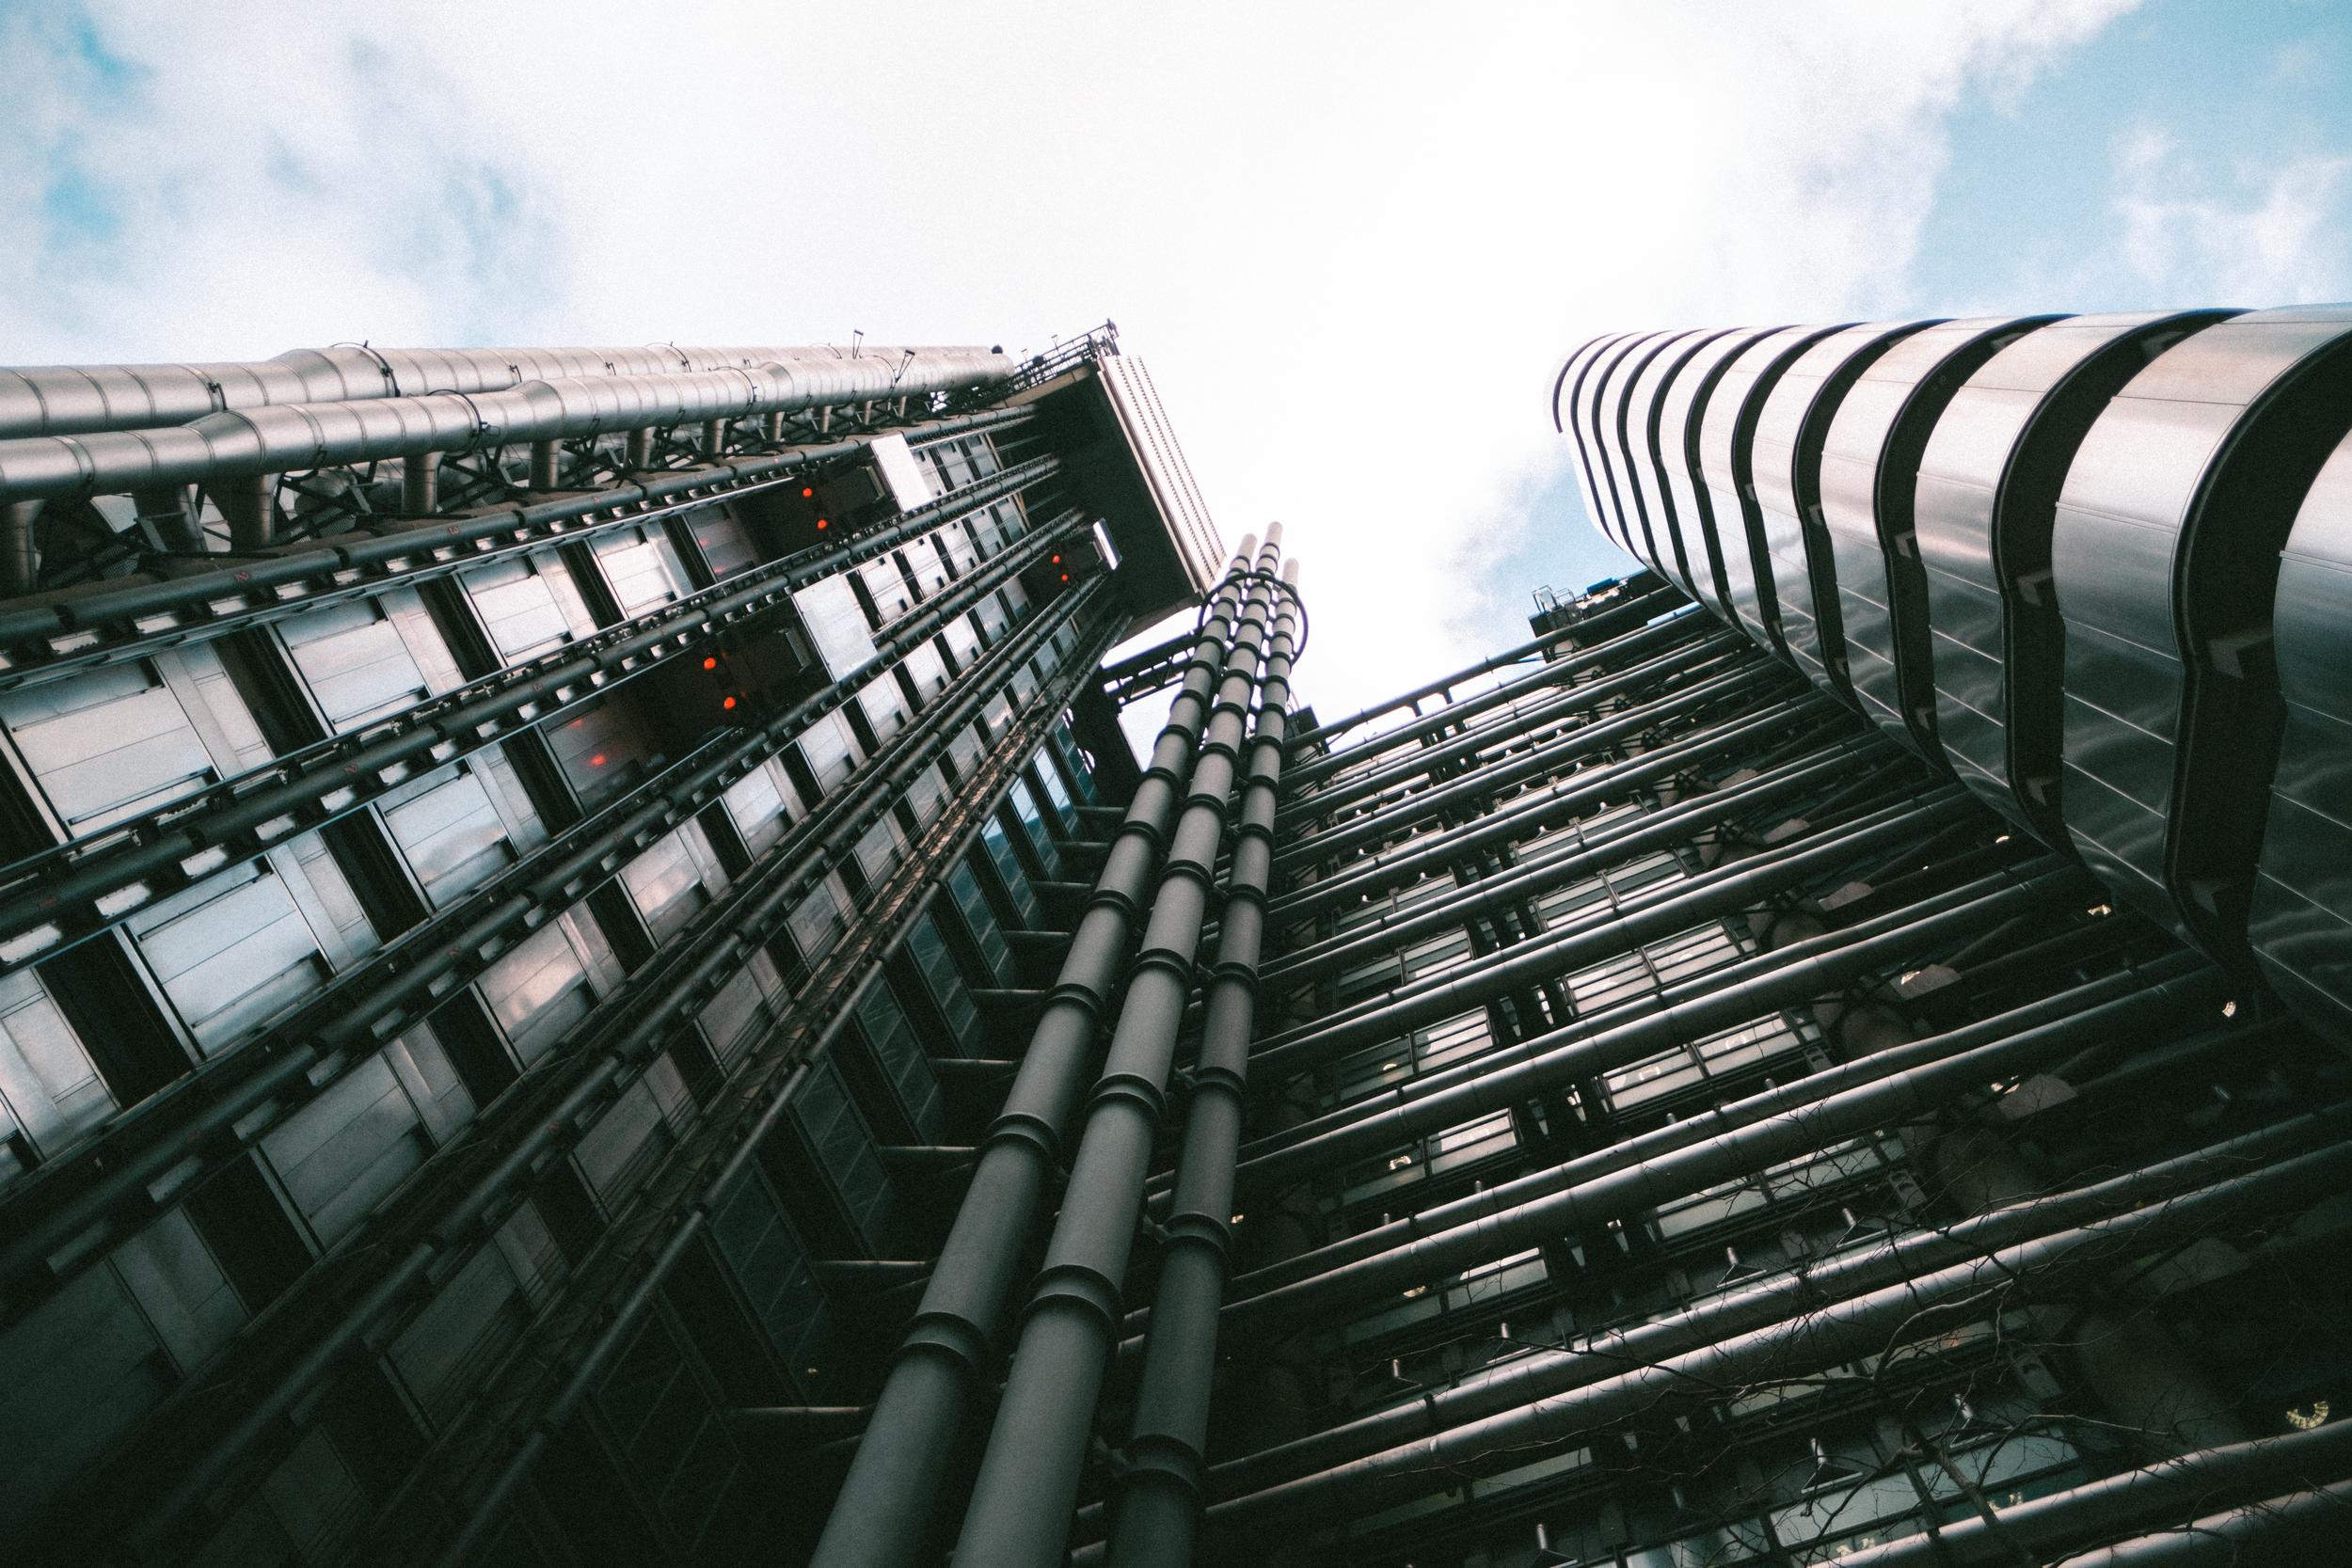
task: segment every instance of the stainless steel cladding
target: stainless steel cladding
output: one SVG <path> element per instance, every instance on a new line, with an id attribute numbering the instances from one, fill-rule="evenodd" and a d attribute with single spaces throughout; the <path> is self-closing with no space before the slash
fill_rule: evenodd
<path id="1" fill-rule="evenodd" d="M 2220 958 L 2241 946 L 2279 727 L 2278 684 L 2269 643 L 2280 549 L 2312 481 L 2352 419 L 2352 307 L 2253 312 L 2206 329 L 2155 358 L 2106 405 L 2075 456 L 2058 506 L 2052 542 L 2053 585 L 2065 628 L 2060 813 L 2075 847 L 2094 871 Z"/>
<path id="2" fill-rule="evenodd" d="M 2273 622 L 2275 657 L 2285 714 L 2249 925 L 2254 952 L 2275 990 L 2336 1015 L 2352 1031 L 2352 680 L 2346 679 L 2346 603 L 2352 596 L 2352 436 L 2330 456 L 2302 504 L 2281 555 Z"/>
<path id="3" fill-rule="evenodd" d="M 1754 641 L 1777 652 L 1783 646 L 1775 586 L 1753 481 L 1753 437 L 1764 405 L 1784 372 L 1815 342 L 1836 328 L 1788 327 L 1756 340 L 1731 360 L 1715 388 L 1699 429 L 1702 480 L 1710 498 L 1723 565 L 1738 626 Z"/>
<path id="4" fill-rule="evenodd" d="M 1915 540 L 1915 493 L 1923 451 L 1948 402 L 1968 374 L 2004 345 L 2050 318 L 1947 322 L 1903 339 L 1864 372 L 1828 431 L 1820 476 L 1823 530 L 1836 560 L 1836 591 L 1853 694 L 1875 722 L 1935 754 L 1934 700 L 1925 588 Z"/>
<path id="5" fill-rule="evenodd" d="M 1867 715 L 2049 845 L 2078 857 L 2118 895 L 2352 1046 L 2352 702 L 2342 675 L 2352 649 L 2352 306 L 2239 313 L 2227 310 L 1639 334 L 1593 340 L 1564 369 L 1555 396 L 1597 525 L 1717 615 Z"/>
<path id="6" fill-rule="evenodd" d="M 1851 695 L 1841 627 L 1841 602 L 1831 537 L 1822 525 L 1823 442 L 1856 380 L 1897 341 L 1923 325 L 1878 323 L 1853 326 L 1819 340 L 1792 363 L 1765 401 L 1752 441 L 1753 483 L 1787 652 L 1816 683 Z"/>

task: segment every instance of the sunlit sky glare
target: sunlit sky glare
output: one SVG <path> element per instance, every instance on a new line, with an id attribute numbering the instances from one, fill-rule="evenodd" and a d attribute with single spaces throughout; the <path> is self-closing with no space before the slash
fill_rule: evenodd
<path id="1" fill-rule="evenodd" d="M 1578 587 L 1625 566 L 1584 520 L 1547 403 L 1559 360 L 1594 331 L 1648 326 L 2352 297 L 2352 13 L 2322 0 L 2001 0 L 1981 4 L 1467 5 L 691 4 L 0 0 L 0 362 L 255 357 L 310 343 L 611 343 L 969 342 L 1034 350 L 1110 316 L 1149 365 L 1228 541 L 1279 516 L 1305 571 L 1316 631 L 1300 687 L 1330 714 L 1524 638 L 1530 589 Z"/>

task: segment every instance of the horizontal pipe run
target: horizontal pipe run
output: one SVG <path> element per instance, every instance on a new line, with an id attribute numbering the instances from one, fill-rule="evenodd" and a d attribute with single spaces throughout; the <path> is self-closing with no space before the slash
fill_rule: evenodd
<path id="1" fill-rule="evenodd" d="M 2352 1114 L 2339 1108 L 2296 1118 L 2084 1186 L 2025 1199 L 1950 1225 L 1887 1238 L 1692 1304 L 1682 1313 L 1594 1334 L 1560 1349 L 1542 1351 L 1466 1378 L 1453 1387 L 1212 1466 L 1211 1491 L 1223 1498 L 1260 1491 L 1275 1483 L 1598 1381 L 1624 1368 L 1650 1364 L 1795 1315 L 1812 1305 L 1862 1293 L 2013 1243 L 2077 1226 L 2226 1177 L 2248 1173 L 2352 1132 Z"/>
<path id="2" fill-rule="evenodd" d="M 262 361 L 38 366 L 0 370 L 0 438 L 67 436 L 184 424 L 215 413 L 279 405 L 386 400 L 427 392 L 481 393 L 501 391 L 530 381 L 580 378 L 622 380 L 779 366 L 816 380 L 834 367 L 862 358 L 887 372 L 908 355 L 927 365 L 989 362 L 990 380 L 1013 374 L 1017 363 L 981 347 L 893 346 L 847 351 L 830 345 L 678 347 L 674 345 L 402 349 L 345 343 L 293 350 Z"/>
<path id="3" fill-rule="evenodd" d="M 1738 965 L 1596 1016 L 1493 1052 L 1465 1067 L 1414 1081 L 1286 1132 L 1266 1151 L 1245 1158 L 1240 1174 L 1245 1189 L 1260 1189 L 1451 1127 L 1532 1096 L 1817 996 L 1830 994 L 1910 952 L 1945 949 L 2080 881 L 2078 870 L 2026 867 L 1980 879 L 1931 906 L 1934 912 L 1907 910 L 1890 927 L 1866 935 L 1844 932 L 1762 956 L 1772 962 Z"/>
<path id="4" fill-rule="evenodd" d="M 1793 690 L 1795 677 L 1778 665 L 1750 661 L 1542 744 L 1530 751 L 1484 767 L 1471 775 L 1421 791 L 1284 847 L 1277 856 L 1277 875 L 1400 833 L 1426 820 L 1454 810 L 1484 811 L 1492 799 L 1514 785 L 1542 778 L 1620 745 L 1654 728 L 1683 720 L 1714 705 L 1752 697 L 1761 687 L 1777 686 Z"/>
<path id="5" fill-rule="evenodd" d="M 0 499 L 79 498 L 176 483 L 198 483 L 371 463 L 426 453 L 463 452 L 654 429 L 862 402 L 893 384 L 889 363 L 869 360 L 797 366 L 779 363 L 660 374 L 539 379 L 475 392 L 428 392 L 363 401 L 263 404 L 207 413 L 185 423 L 135 431 L 93 431 L 72 436 L 29 436 L 0 439 Z M 1009 378 L 1013 362 L 1001 356 L 965 353 L 905 366 L 898 390 L 924 393 L 969 388 Z"/>
<path id="6" fill-rule="evenodd" d="M 1573 683 L 1578 676 L 1600 670 L 1604 677 L 1581 688 L 1597 698 L 1606 678 L 1628 673 L 1621 661 L 1650 657 L 1677 648 L 1690 657 L 1691 646 L 1712 642 L 1730 647 L 1723 627 L 1694 613 L 1639 629 L 1609 642 L 1583 649 L 1413 720 L 1301 767 L 1294 784 L 1300 794 L 1284 808 L 1284 819 L 1315 812 L 1322 804 L 1312 787 L 1385 752 L 1411 742 L 1436 736 L 1464 721 L 1531 692 Z"/>
<path id="7" fill-rule="evenodd" d="M 1541 832 L 1567 823 L 1615 800 L 1724 758 L 1746 755 L 1748 749 L 1770 738 L 1820 729 L 1827 716 L 1824 700 L 1806 704 L 1797 715 L 1775 712 L 1727 721 L 1661 747 L 1637 752 L 1621 761 L 1582 769 L 1507 801 L 1482 818 L 1439 835 L 1424 835 L 1352 863 L 1334 875 L 1304 884 L 1272 901 L 1268 918 L 1279 926 L 1375 895 L 1432 873 L 1449 871 L 1467 856 L 1517 845 Z"/>
<path id="8" fill-rule="evenodd" d="M 1537 656 L 1565 642 L 1574 643 L 1581 628 L 1572 625 L 1536 638 L 1343 718 L 1321 724 L 1292 736 L 1286 745 L 1293 754 L 1385 714 L 1428 697 L 1443 693 L 1453 686 Z M 1661 613 L 1684 597 L 1678 592 L 1661 588 L 1644 597 L 1657 604 Z"/>
<path id="9" fill-rule="evenodd" d="M 1344 1308 L 1416 1283 L 1432 1281 L 1606 1221 L 1623 1220 L 1713 1185 L 1822 1148 L 1827 1143 L 1916 1118 L 1965 1093 L 2079 1049 L 2103 1030 L 2128 1030 L 2219 1005 L 2229 988 L 2217 971 L 2160 986 L 1947 1056 L 1909 1066 L 1881 1080 L 1720 1131 L 1702 1141 L 1518 1201 L 1478 1203 L 1479 1212 L 1423 1226 L 1412 1238 L 1234 1301 L 1225 1308 L 1224 1332 L 1266 1341 L 1324 1312 Z"/>
<path id="10" fill-rule="evenodd" d="M 1822 1302 L 1816 1293 L 1796 1315 L 1658 1359 L 1634 1362 L 1628 1370 L 1410 1442 L 1216 1504 L 1208 1511 L 1214 1532 L 1262 1528 L 1274 1517 L 1328 1516 L 1333 1510 L 1376 1507 L 1406 1489 L 1453 1484 L 1528 1445 L 1563 1441 L 1632 1415 L 1712 1399 L 1768 1369 L 1774 1378 L 1800 1375 L 1932 1334 L 1956 1314 L 1982 1314 L 1988 1291 L 2042 1296 L 2071 1290 L 2082 1276 L 2178 1238 L 2206 1230 L 2232 1215 L 2275 1212 L 2307 1204 L 2352 1177 L 2352 1145 L 2338 1143 L 2137 1210 L 2008 1245 L 1876 1289 Z"/>
<path id="11" fill-rule="evenodd" d="M 1296 796 L 1277 821 L 1278 832 L 1292 832 L 1301 823 L 1327 819 L 1342 809 L 1375 800 L 1447 766 L 1472 766 L 1482 754 L 1548 724 L 1587 715 L 1570 735 L 1613 717 L 1605 705 L 1626 699 L 1671 676 L 1689 681 L 1753 663 L 1753 656 L 1736 634 L 1720 628 L 1679 622 L 1650 631 L 1681 633 L 1672 645 L 1643 662 L 1585 684 L 1569 686 L 1523 709 L 1495 716 L 1457 736 L 1450 735 L 1415 749 L 1411 753 Z"/>
<path id="12" fill-rule="evenodd" d="M 2127 968 L 1939 1035 L 1887 1048 L 1710 1108 L 1629 1139 L 1346 1237 L 1238 1277 L 1232 1287 L 1236 1300 L 1250 1298 L 1499 1214 L 1515 1206 L 1683 1154 L 1772 1118 L 1817 1112 L 1830 1100 L 1883 1086 L 1898 1075 L 1925 1069 L 2055 1027 L 2088 1030 L 2116 1014 L 2135 1015 L 2157 996 L 2167 1005 L 2223 983 L 2202 959 L 2180 953 L 2142 967 Z"/>
<path id="13" fill-rule="evenodd" d="M 1821 784 L 1851 778 L 1858 746 L 1851 744 L 1803 758 L 1740 783 L 1690 796 L 1587 837 L 1580 831 L 1555 835 L 1562 843 L 1539 842 L 1526 857 L 1497 874 L 1463 882 L 1454 891 L 1346 929 L 1330 938 L 1299 946 L 1265 969 L 1265 984 L 1278 988 L 1330 975 L 1360 957 L 1465 924 L 1470 919 L 1552 891 L 1652 850 L 1675 848 L 1747 813 L 1780 804 Z"/>
<path id="14" fill-rule="evenodd" d="M 1727 917 L 1772 896 L 1785 895 L 1863 857 L 1914 842 L 1935 827 L 1977 815 L 1974 799 L 1948 784 L 1926 796 L 1910 798 L 1753 857 L 1642 890 L 1523 942 L 1502 947 L 1423 980 L 1406 982 L 1388 992 L 1270 1037 L 1261 1043 L 1252 1067 L 1263 1083 L 1273 1085 L 1363 1046 L 1460 1013 L 1532 983 L 1556 978 L 1678 932 Z"/>
<path id="15" fill-rule="evenodd" d="M 2022 1552 L 2032 1561 L 2052 1561 L 2066 1553 L 2087 1550 L 2128 1531 L 2168 1527 L 2217 1506 L 2264 1499 L 2285 1489 L 2321 1485 L 2352 1474 L 2352 1420 L 2337 1420 L 2317 1428 L 2227 1445 L 2160 1460 L 2064 1491 L 1994 1507 L 1993 1520 L 1972 1515 L 1940 1526 L 1933 1534 L 1924 1533 L 1843 1554 L 1839 1568 L 2012 1568 Z"/>

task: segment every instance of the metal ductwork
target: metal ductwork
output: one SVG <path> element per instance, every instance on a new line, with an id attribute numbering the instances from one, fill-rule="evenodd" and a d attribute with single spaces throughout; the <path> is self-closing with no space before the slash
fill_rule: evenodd
<path id="1" fill-rule="evenodd" d="M 639 347 L 405 349 L 341 344 L 329 348 L 294 350 L 266 360 L 177 364 L 24 367 L 0 371 L 0 441 L 189 424 L 209 415 L 296 404 L 376 401 L 437 393 L 494 394 L 532 382 L 607 378 L 616 380 L 778 368 L 818 386 L 844 366 L 853 377 L 838 385 L 868 386 L 877 373 L 888 396 L 1009 378 L 1014 363 L 997 352 L 975 347 Z"/>

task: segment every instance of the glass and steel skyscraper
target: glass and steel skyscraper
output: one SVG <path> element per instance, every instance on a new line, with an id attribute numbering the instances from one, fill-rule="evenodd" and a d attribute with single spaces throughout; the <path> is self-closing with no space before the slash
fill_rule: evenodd
<path id="1" fill-rule="evenodd" d="M 2316 309 L 1630 334 L 1579 348 L 1554 392 L 1592 517 L 1645 568 L 1535 605 L 1531 641 L 1346 717 L 1313 711 L 1311 603 L 1273 526 L 1226 553 L 1139 364 L 1102 333 L 1027 363 L 966 350 L 328 353 L 251 366 L 28 372 L 0 390 L 12 599 L 0 603 L 0 717 L 12 780 L 0 1091 L 17 1125 L 0 1200 L 0 1526 L 38 1561 L 1608 1566 L 2328 1560 L 2352 1485 L 2352 312 Z M 1139 763 L 1118 720 L 1137 704 L 1167 716 Z M 1177 610 L 1174 636 L 1106 662 L 1113 642 Z"/>

